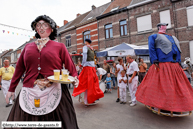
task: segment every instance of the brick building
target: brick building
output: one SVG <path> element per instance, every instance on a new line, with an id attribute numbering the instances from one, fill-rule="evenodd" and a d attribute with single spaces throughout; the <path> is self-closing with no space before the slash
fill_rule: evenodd
<path id="1" fill-rule="evenodd" d="M 102 15 L 97 17 L 99 30 L 98 37 L 99 35 L 99 51 L 103 50 L 109 47 L 111 47 L 120 44 L 124 42 L 127 43 L 131 43 L 129 42 L 129 38 L 128 31 L 129 33 L 128 23 L 127 6 L 129 6 L 132 0 L 113 0 L 111 4 Z M 101 59 L 100 57 L 99 63 L 103 63 L 103 58 Z M 107 60 L 111 60 L 110 59 L 114 60 L 114 58 L 107 58 Z"/>
<path id="2" fill-rule="evenodd" d="M 192 37 L 193 29 L 193 0 L 111 0 L 111 2 L 96 8 L 93 6 L 91 11 L 81 15 L 74 20 L 65 27 L 59 34 L 59 41 L 66 44 L 67 48 L 70 53 L 81 53 L 85 36 L 88 34 L 93 42 L 93 46 L 96 50 L 100 51 L 113 46 L 123 43 L 123 42 L 136 45 L 143 46 L 148 46 L 148 37 L 152 34 L 157 33 L 157 29 L 156 25 L 161 22 L 165 22 L 169 24 L 168 26 L 167 33 L 174 35 L 179 39 L 182 52 L 181 56 L 183 62 L 185 57 L 190 57 L 193 63 L 193 51 L 191 51 L 193 48 L 193 35 Z M 67 41 L 68 36 L 71 36 L 71 46 L 68 46 Z M 101 12 L 93 12 L 97 9 L 100 11 L 102 11 L 98 8 L 103 8 L 102 15 Z"/>
<path id="3" fill-rule="evenodd" d="M 58 31 L 59 29 L 58 36 L 59 34 L 58 41 L 59 41 L 65 44 L 67 48 L 71 54 L 76 53 L 82 53 L 83 44 L 85 39 L 86 38 L 90 38 L 92 41 L 92 47 L 96 50 L 98 50 L 98 30 L 97 21 L 96 17 L 102 14 L 110 4 L 111 2 L 108 3 L 103 5 L 99 7 L 92 6 L 90 11 L 84 14 L 77 14 L 77 18 L 72 21 L 68 25 L 64 25 L 64 26 L 59 28 Z M 70 40 L 70 46 L 69 43 L 69 38 Z"/>
<path id="4" fill-rule="evenodd" d="M 192 21 L 190 26 L 188 20 L 188 10 L 191 10 L 192 12 L 189 17 L 193 17 L 193 0 L 148 0 L 150 1 L 141 0 L 140 2 L 132 3 L 128 6 L 129 28 L 130 28 L 129 33 L 130 43 L 137 45 L 147 45 L 148 43 L 148 36 L 149 36 L 154 33 L 157 33 L 157 29 L 156 25 L 160 22 L 164 22 L 169 23 L 167 31 L 168 34 L 171 34 L 175 36 L 179 39 L 182 52 L 181 57 L 183 62 L 185 57 L 191 57 L 191 58 L 193 62 L 193 55 L 190 55 L 190 47 L 192 47 L 193 49 L 193 44 L 191 41 L 193 40 L 193 36 L 191 34 L 193 31 L 191 25 L 193 25 Z"/>
<path id="5" fill-rule="evenodd" d="M 76 54 L 77 52 L 77 38 L 76 29 L 77 27 L 76 26 L 91 12 L 89 11 L 83 14 L 82 15 L 78 13 L 76 19 L 73 19 L 75 20 L 69 22 L 66 20 L 64 20 L 64 26 L 63 26 L 57 29 L 59 30 L 58 33 L 58 41 L 65 44 L 70 54 Z"/>

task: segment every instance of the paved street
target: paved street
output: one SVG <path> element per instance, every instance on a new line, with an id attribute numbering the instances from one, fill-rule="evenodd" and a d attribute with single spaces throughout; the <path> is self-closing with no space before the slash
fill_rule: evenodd
<path id="1" fill-rule="evenodd" d="M 94 106 L 86 107 L 78 102 L 78 97 L 75 98 L 73 97 L 74 106 L 76 111 L 78 122 L 79 128 L 82 129 L 192 129 L 193 127 L 193 115 L 186 117 L 178 118 L 174 118 L 162 116 L 157 116 L 159 115 L 154 114 L 142 104 L 138 103 L 138 105 L 134 107 L 130 107 L 128 103 L 124 105 L 115 102 L 117 93 L 116 94 L 116 90 L 113 90 L 113 93 L 105 93 L 105 97 L 101 99 L 99 103 L 98 104 Z M 2 91 L 1 89 L 0 93 L 1 97 L 0 98 L 0 121 L 4 121 L 7 119 L 9 112 L 11 109 L 11 107 L 5 108 L 6 103 L 5 102 Z M 21 82 L 17 88 L 17 93 L 18 93 L 21 87 Z M 127 100 L 129 100 L 130 96 L 127 96 Z M 71 94 L 73 90 L 74 89 L 70 89 Z"/>

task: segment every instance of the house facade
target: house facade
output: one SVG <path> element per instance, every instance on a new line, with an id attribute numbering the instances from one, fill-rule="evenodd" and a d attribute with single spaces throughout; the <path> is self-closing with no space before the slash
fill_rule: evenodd
<path id="1" fill-rule="evenodd" d="M 180 46 L 182 51 L 181 56 L 183 62 L 185 57 L 191 57 L 192 62 L 193 60 L 193 54 L 190 50 L 191 46 L 193 49 L 193 37 L 191 34 L 193 30 L 192 31 L 193 11 L 193 0 L 174 0 L 176 1 L 168 0 L 151 0 L 147 1 L 141 0 L 142 1 L 138 3 L 134 3 L 127 7 L 128 8 L 129 26 L 130 30 L 129 31 L 130 42 L 131 44 L 140 45 L 148 45 L 148 38 L 150 35 L 158 32 L 156 25 L 161 22 L 164 22 L 169 24 L 167 28 L 167 33 L 176 36 L 180 42 Z M 188 22 L 191 18 L 192 20 Z M 192 12 L 192 14 L 188 13 Z"/>
<path id="2" fill-rule="evenodd" d="M 95 50 L 100 51 L 113 46 L 123 43 L 127 43 L 142 46 L 148 47 L 148 37 L 152 34 L 158 33 L 157 24 L 161 22 L 165 22 L 169 24 L 168 26 L 167 33 L 175 36 L 179 39 L 182 52 L 181 57 L 183 62 L 185 57 L 190 57 L 193 63 L 193 51 L 191 51 L 193 48 L 193 38 L 192 34 L 193 30 L 193 0 L 111 0 L 110 2 L 97 8 L 92 6 L 92 10 L 84 14 L 80 15 L 66 26 L 64 30 L 59 33 L 59 40 L 57 41 L 64 43 L 67 47 L 68 51 L 72 54 L 73 53 L 82 53 L 82 49 L 85 38 L 89 38 L 93 41 L 92 45 Z M 101 64 L 105 58 L 108 60 L 112 59 L 115 60 L 117 59 L 115 58 L 104 57 L 100 61 Z M 66 39 L 71 39 L 71 45 L 66 44 L 70 41 Z M 95 12 L 93 11 L 98 9 L 102 12 Z"/>
<path id="3" fill-rule="evenodd" d="M 32 40 L 32 38 L 27 42 L 18 47 L 18 48 L 10 53 L 11 57 L 10 55 L 11 59 L 10 57 L 10 64 L 15 67 L 18 60 L 20 56 L 23 49 L 24 49 L 25 45 L 29 43 L 37 41 L 36 40 L 35 36 Z"/>
<path id="4" fill-rule="evenodd" d="M 8 59 L 10 63 L 11 61 L 11 54 L 13 50 L 14 49 L 10 49 L 8 50 L 7 50 L 3 52 L 2 53 L 0 56 L 0 61 L 1 59 L 0 64 L 1 62 L 0 66 L 3 67 L 5 65 L 3 63 L 5 59 Z"/>

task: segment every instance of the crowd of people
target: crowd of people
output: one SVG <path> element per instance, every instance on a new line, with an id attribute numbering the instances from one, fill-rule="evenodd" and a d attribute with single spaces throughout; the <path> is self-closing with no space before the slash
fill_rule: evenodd
<path id="1" fill-rule="evenodd" d="M 127 60 L 125 64 L 123 61 L 123 59 L 122 57 L 118 57 L 118 62 L 120 63 L 113 62 L 112 65 L 111 65 L 107 63 L 107 60 L 104 60 L 101 68 L 99 64 L 97 64 L 95 65 L 96 71 L 98 78 L 99 82 L 101 81 L 106 83 L 106 88 L 105 92 L 109 92 L 112 93 L 112 89 L 117 89 L 117 97 L 118 95 L 116 102 L 120 102 L 121 104 L 125 104 L 126 102 L 126 97 L 127 89 L 130 91 L 128 92 L 131 97 L 131 101 L 129 101 L 130 105 L 131 106 L 135 106 L 136 104 L 135 94 L 137 89 L 138 84 L 142 81 L 146 73 L 147 68 L 147 64 L 144 62 L 142 58 L 139 58 L 139 62 L 138 63 L 134 60 L 132 56 L 127 56 L 126 59 Z M 76 65 L 78 74 L 81 71 L 82 67 L 80 62 Z"/>

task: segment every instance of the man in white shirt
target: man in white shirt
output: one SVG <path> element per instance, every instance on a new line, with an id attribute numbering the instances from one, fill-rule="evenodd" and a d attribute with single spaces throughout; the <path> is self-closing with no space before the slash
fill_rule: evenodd
<path id="1" fill-rule="evenodd" d="M 138 84 L 138 75 L 137 73 L 139 70 L 137 62 L 134 61 L 132 57 L 133 56 L 128 55 L 126 58 L 127 62 L 130 63 L 129 67 L 127 67 L 127 71 L 128 79 L 129 89 L 131 97 L 131 101 L 129 101 L 130 105 L 131 106 L 135 106 L 136 104 L 136 98 L 135 94 L 137 90 Z"/>
<path id="2" fill-rule="evenodd" d="M 107 73 L 106 70 L 105 70 L 102 68 L 96 68 L 97 72 L 97 74 L 99 77 L 99 81 L 102 81 L 100 80 L 104 81 L 106 79 L 104 77 L 106 74 Z"/>

